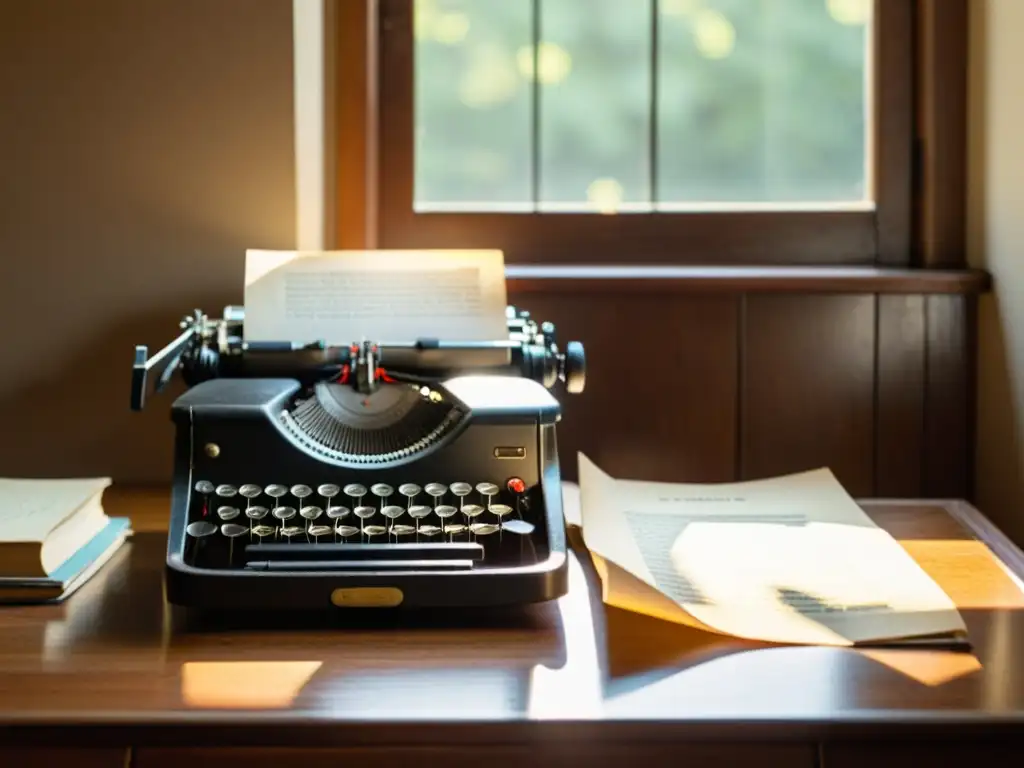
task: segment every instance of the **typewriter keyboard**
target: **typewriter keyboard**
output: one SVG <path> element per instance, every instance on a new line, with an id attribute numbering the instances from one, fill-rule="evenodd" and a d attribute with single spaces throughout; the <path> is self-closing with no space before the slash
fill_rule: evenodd
<path id="1" fill-rule="evenodd" d="M 535 526 L 524 518 L 526 503 L 522 482 L 514 479 L 502 485 L 492 482 L 464 482 L 390 485 L 379 482 L 368 486 L 356 483 L 343 485 L 219 484 L 203 479 L 194 484 L 186 535 L 198 565 L 232 567 L 245 566 L 250 553 L 271 550 L 299 556 L 300 551 L 319 553 L 310 556 L 316 560 L 344 547 L 412 544 L 408 551 L 435 555 L 449 548 L 442 545 L 472 542 L 481 544 L 488 560 L 521 559 Z M 265 544 L 296 545 L 296 550 L 257 546 Z"/>

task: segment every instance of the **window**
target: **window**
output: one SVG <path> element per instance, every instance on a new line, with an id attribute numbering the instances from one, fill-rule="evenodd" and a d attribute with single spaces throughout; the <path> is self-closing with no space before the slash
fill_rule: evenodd
<path id="1" fill-rule="evenodd" d="M 370 64 L 375 85 L 375 214 L 377 247 L 500 247 L 510 262 L 559 263 L 910 264 L 913 208 L 915 5 L 923 0 L 376 0 L 376 60 Z"/>

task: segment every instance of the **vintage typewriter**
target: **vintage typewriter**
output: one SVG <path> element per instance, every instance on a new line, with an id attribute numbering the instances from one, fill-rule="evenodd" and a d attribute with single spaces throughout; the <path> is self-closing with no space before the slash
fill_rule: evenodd
<path id="1" fill-rule="evenodd" d="M 314 609 L 335 606 L 443 607 L 523 604 L 557 598 L 567 590 L 566 544 L 555 430 L 562 409 L 550 390 L 557 385 L 574 394 L 584 390 L 585 360 L 581 343 L 556 344 L 554 327 L 510 306 L 507 313 L 508 338 L 481 342 L 423 339 L 387 343 L 360 341 L 340 348 L 316 341 L 245 342 L 244 307 L 226 307 L 222 318 L 212 319 L 198 311 L 182 320 L 180 336 L 151 358 L 145 346 L 135 347 L 131 407 L 141 411 L 148 394 L 163 389 L 178 371 L 187 387 L 171 406 L 176 431 L 166 575 L 166 596 L 173 604 L 220 609 Z"/>

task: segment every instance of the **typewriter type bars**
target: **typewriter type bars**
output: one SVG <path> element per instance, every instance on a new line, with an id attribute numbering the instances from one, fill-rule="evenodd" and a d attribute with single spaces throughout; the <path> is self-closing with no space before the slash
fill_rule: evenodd
<path id="1" fill-rule="evenodd" d="M 244 567 L 251 570 L 308 570 L 322 567 L 325 561 L 366 570 L 387 565 L 375 557 L 403 567 L 450 567 L 466 558 L 483 559 L 486 550 L 501 550 L 505 534 L 525 545 L 535 526 L 523 518 L 525 482 L 513 477 L 500 486 L 490 481 L 414 484 L 339 484 L 301 485 L 216 484 L 206 479 L 195 482 L 186 533 L 193 546 L 193 556 L 205 566 Z M 215 547 L 221 553 L 202 555 L 204 547 Z M 405 554 L 401 561 L 387 558 L 388 554 Z M 493 538 L 497 547 L 482 546 Z M 275 562 L 275 555 L 287 554 L 286 558 Z"/>

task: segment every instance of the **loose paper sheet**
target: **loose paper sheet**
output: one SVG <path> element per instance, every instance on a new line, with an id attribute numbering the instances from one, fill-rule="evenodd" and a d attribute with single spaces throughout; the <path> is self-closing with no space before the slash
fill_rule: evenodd
<path id="1" fill-rule="evenodd" d="M 496 250 L 350 251 L 273 251 L 248 250 L 245 273 L 245 340 L 252 341 L 325 342 L 330 345 L 345 345 L 365 339 L 381 343 L 414 341 L 423 338 L 476 341 L 507 338 L 506 299 L 503 253 Z"/>
<path id="2" fill-rule="evenodd" d="M 874 524 L 827 469 L 744 483 L 703 485 L 614 480 L 581 454 L 578 460 L 583 541 L 595 557 L 608 604 L 737 637 L 768 642 L 843 646 L 966 637 L 966 628 L 955 604 L 888 533 Z"/>

